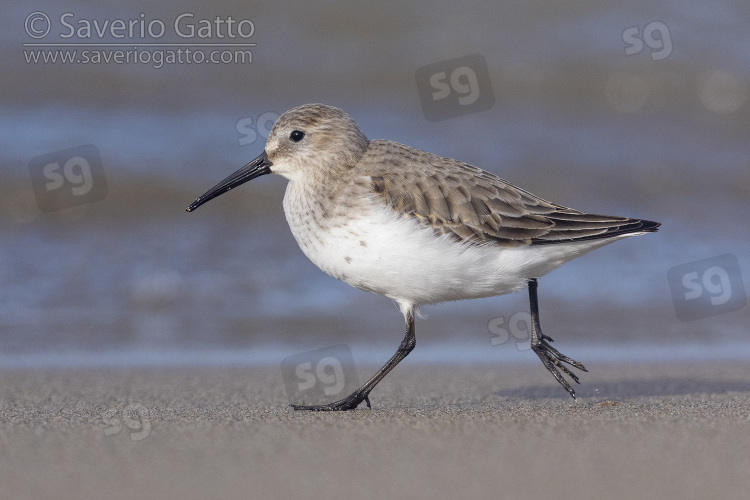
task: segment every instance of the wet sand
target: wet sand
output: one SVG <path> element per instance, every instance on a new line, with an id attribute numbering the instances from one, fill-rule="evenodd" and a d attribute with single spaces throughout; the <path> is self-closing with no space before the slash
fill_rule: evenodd
<path id="1" fill-rule="evenodd" d="M 3 498 L 181 498 L 667 498 L 745 498 L 750 485 L 750 362 L 675 364 L 592 365 L 582 381 L 598 396 L 571 400 L 538 363 L 465 366 L 401 365 L 371 394 L 373 408 L 333 414 L 295 412 L 289 407 L 279 367 L 170 368 L 166 369 L 0 370 L 0 482 Z M 374 367 L 358 367 L 361 375 Z"/>

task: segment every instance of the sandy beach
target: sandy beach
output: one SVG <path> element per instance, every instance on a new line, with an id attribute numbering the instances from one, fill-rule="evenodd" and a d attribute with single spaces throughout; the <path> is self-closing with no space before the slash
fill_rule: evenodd
<path id="1" fill-rule="evenodd" d="M 3 498 L 162 498 L 554 498 L 746 498 L 750 479 L 750 386 L 747 362 L 596 365 L 583 381 L 599 396 L 571 400 L 538 363 L 470 366 L 400 365 L 371 395 L 374 408 L 334 414 L 294 412 L 289 406 L 279 367 L 3 370 L 0 374 L 0 481 Z"/>

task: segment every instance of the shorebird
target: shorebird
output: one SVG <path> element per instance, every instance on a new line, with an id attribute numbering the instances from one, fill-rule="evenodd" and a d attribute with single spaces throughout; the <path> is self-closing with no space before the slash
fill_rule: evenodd
<path id="1" fill-rule="evenodd" d="M 357 288 L 389 297 L 397 303 L 406 322 L 406 333 L 395 354 L 364 385 L 342 400 L 322 405 L 291 405 L 298 410 L 334 411 L 355 409 L 363 400 L 370 407 L 369 392 L 415 348 L 415 316 L 420 305 L 502 295 L 528 288 L 531 319 L 530 346 L 554 377 L 574 399 L 576 394 L 563 373 L 579 384 L 579 377 L 565 365 L 587 372 L 583 364 L 564 355 L 549 344 L 553 340 L 541 331 L 537 294 L 537 279 L 568 261 L 624 237 L 656 231 L 660 223 L 647 220 L 590 214 L 548 202 L 477 167 L 386 140 L 369 140 L 350 117 L 338 108 L 321 104 L 308 104 L 287 111 L 274 123 L 263 153 L 200 196 L 186 209 L 189 213 L 208 201 L 254 178 L 273 173 L 289 179 L 282 205 L 290 228 L 303 253 L 324 272 Z"/>

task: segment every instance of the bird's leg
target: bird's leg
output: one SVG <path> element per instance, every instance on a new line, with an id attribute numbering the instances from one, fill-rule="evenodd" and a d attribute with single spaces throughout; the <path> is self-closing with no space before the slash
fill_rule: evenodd
<path id="1" fill-rule="evenodd" d="M 369 408 L 371 408 L 368 396 L 372 389 L 401 361 L 413 350 L 416 344 L 415 331 L 414 311 L 410 309 L 405 313 L 406 324 L 407 322 L 405 336 L 396 352 L 380 370 L 362 386 L 344 399 L 332 403 L 320 405 L 291 405 L 296 410 L 325 411 L 341 411 L 354 409 L 364 400 Z"/>
<path id="2" fill-rule="evenodd" d="M 588 372 L 583 364 L 564 355 L 554 348 L 547 342 L 554 342 L 552 338 L 542 333 L 540 325 L 537 294 L 537 290 L 538 284 L 536 278 L 530 280 L 528 284 L 530 304 L 531 324 L 531 348 L 539 357 L 544 365 L 561 385 L 565 388 L 570 395 L 575 399 L 575 392 L 568 382 L 562 375 L 560 371 L 564 372 L 576 382 L 580 384 L 579 378 L 566 367 L 563 362 L 583 371 Z"/>

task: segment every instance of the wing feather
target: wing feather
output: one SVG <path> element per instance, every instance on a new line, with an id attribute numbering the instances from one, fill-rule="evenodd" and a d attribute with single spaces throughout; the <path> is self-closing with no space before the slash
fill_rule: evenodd
<path id="1" fill-rule="evenodd" d="M 511 184 L 490 173 L 467 164 L 414 149 L 394 142 L 374 140 L 359 163 L 371 178 L 371 190 L 382 198 L 385 203 L 402 216 L 415 218 L 442 234 L 448 233 L 463 241 L 482 244 L 491 243 L 505 246 L 538 245 L 612 237 L 625 234 L 656 231 L 660 224 L 653 221 L 589 214 L 549 202 Z"/>

